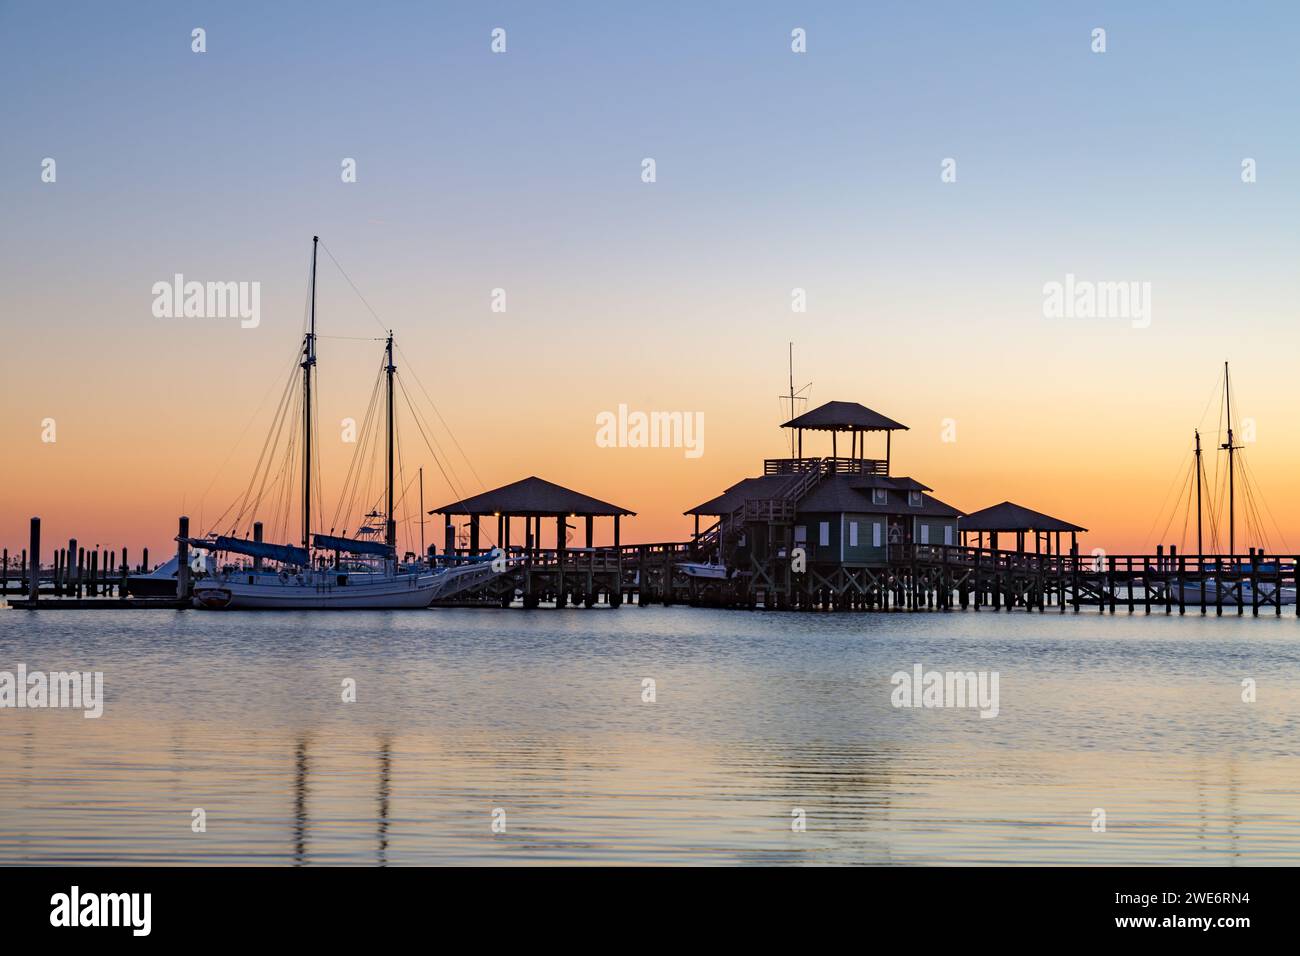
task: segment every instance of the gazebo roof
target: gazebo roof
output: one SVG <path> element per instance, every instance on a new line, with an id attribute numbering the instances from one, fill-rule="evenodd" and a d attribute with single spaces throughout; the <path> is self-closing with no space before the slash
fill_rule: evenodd
<path id="1" fill-rule="evenodd" d="M 836 431 L 878 431 L 907 430 L 907 427 L 858 403 L 837 401 L 830 401 L 785 423 L 780 427 L 799 429 Z"/>
<path id="2" fill-rule="evenodd" d="M 631 511 L 586 495 L 534 476 L 431 510 L 428 514 L 481 515 L 505 514 L 517 516 L 546 516 L 565 515 L 588 516 L 608 516 L 635 515 Z"/>
<path id="3" fill-rule="evenodd" d="M 959 520 L 959 530 L 981 532 L 1059 531 L 1068 532 L 1084 532 L 1088 529 L 1005 500 L 1004 502 L 966 515 Z"/>

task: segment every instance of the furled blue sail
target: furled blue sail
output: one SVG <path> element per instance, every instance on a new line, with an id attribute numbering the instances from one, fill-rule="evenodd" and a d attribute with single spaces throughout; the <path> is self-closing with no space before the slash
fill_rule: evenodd
<path id="1" fill-rule="evenodd" d="M 230 552 L 302 566 L 309 566 L 310 560 L 307 550 L 298 546 L 259 542 L 227 536 L 217 536 L 212 539 L 189 539 L 192 545 L 213 550 Z"/>
<path id="2" fill-rule="evenodd" d="M 389 556 L 393 555 L 393 549 L 383 542 L 358 539 L 319 534 L 313 536 L 315 546 L 322 549 L 348 552 L 354 554 L 366 554 L 382 556 Z"/>

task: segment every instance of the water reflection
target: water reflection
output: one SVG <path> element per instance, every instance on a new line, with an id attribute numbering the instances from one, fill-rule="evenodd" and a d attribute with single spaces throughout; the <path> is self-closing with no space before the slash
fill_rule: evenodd
<path id="1" fill-rule="evenodd" d="M 389 803 L 391 791 L 391 742 L 388 736 L 380 737 L 379 753 L 378 813 L 377 820 L 377 865 L 387 866 L 389 815 Z"/>
<path id="2" fill-rule="evenodd" d="M 296 867 L 307 863 L 306 844 L 308 828 L 307 807 L 309 762 L 307 749 L 308 743 L 305 735 L 299 738 L 295 751 L 293 792 L 294 796 L 292 847 L 293 862 Z"/>
<path id="3" fill-rule="evenodd" d="M 488 612 L 448 615 L 328 618 L 262 617 L 252 640 L 247 617 L 114 613 L 102 635 L 51 611 L 18 630 L 0 623 L 0 658 L 36 667 L 95 666 L 106 671 L 107 708 L 99 721 L 64 711 L 0 711 L 0 862 L 333 865 L 521 863 L 1271 864 L 1300 862 L 1300 769 L 1293 736 L 1300 712 L 1300 643 L 1291 633 L 1223 622 L 1164 630 L 1155 622 L 1055 621 L 1016 631 L 1023 618 L 918 616 L 862 630 L 860 617 L 800 615 L 797 636 L 781 629 L 796 617 L 657 610 L 600 617 L 607 631 L 592 634 L 576 615 L 536 616 Z M 899 711 L 888 704 L 888 674 L 912 661 L 997 668 L 1002 674 L 1002 712 L 994 721 L 963 711 Z M 1224 660 L 1241 661 L 1273 687 L 1266 704 L 1242 705 Z M 339 703 L 338 681 L 357 679 L 358 703 Z M 190 812 L 201 805 L 210 816 L 207 833 L 191 832 Z M 656 677 L 658 701 L 642 702 L 641 679 Z M 508 829 L 492 833 L 491 811 L 505 809 Z M 1093 832 L 1091 813 L 1106 809 L 1107 831 Z M 790 826 L 796 809 L 807 815 L 805 831 Z"/>

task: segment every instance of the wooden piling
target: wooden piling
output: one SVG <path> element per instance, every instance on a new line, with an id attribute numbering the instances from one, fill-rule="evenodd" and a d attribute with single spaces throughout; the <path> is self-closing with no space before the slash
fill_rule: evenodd
<path id="1" fill-rule="evenodd" d="M 178 532 L 177 555 L 178 559 L 177 578 L 177 598 L 183 600 L 189 596 L 190 573 L 189 562 L 189 547 L 188 543 L 189 531 L 189 516 L 181 516 L 178 521 Z"/>
<path id="2" fill-rule="evenodd" d="M 1128 612 L 1131 616 L 1134 612 L 1134 576 L 1132 555 L 1126 558 L 1127 564 L 1127 600 Z M 1144 608 L 1146 614 L 1150 615 L 1150 588 L 1144 571 L 1143 587 L 1144 591 Z M 1145 570 L 1150 570 L 1148 562 Z"/>
<path id="3" fill-rule="evenodd" d="M 1169 555 L 1169 561 L 1165 568 L 1164 579 L 1164 587 L 1165 607 L 1166 615 L 1170 615 L 1172 608 L 1172 596 L 1170 587 L 1173 570 L 1179 562 L 1176 545 L 1171 545 Z"/>
<path id="4" fill-rule="evenodd" d="M 30 519 L 30 535 L 28 552 L 31 556 L 30 562 L 29 585 L 28 596 L 33 605 L 37 604 L 39 593 L 40 561 L 41 527 L 41 519 L 35 516 Z"/>

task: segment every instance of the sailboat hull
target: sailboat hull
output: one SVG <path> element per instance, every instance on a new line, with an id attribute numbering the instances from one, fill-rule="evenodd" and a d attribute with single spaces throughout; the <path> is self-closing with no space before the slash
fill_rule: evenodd
<path id="1" fill-rule="evenodd" d="M 1203 582 L 1189 581 L 1182 585 L 1181 592 L 1178 584 L 1172 584 L 1173 595 L 1177 596 L 1181 593 L 1183 603 L 1190 605 L 1201 605 L 1203 598 L 1206 605 L 1217 605 L 1219 598 L 1218 585 L 1212 577 Z M 1254 587 L 1249 581 L 1240 582 L 1241 602 L 1244 606 L 1253 607 L 1256 599 Z M 1259 599 L 1262 604 L 1272 604 L 1279 592 L 1278 586 L 1269 584 L 1260 587 Z M 1280 590 L 1280 604 L 1284 606 L 1296 605 L 1297 601 L 1297 591 L 1295 587 L 1283 586 Z M 1235 589 L 1226 585 L 1223 589 L 1223 598 L 1224 606 L 1236 606 L 1237 596 Z"/>
<path id="2" fill-rule="evenodd" d="M 426 609 L 433 600 L 449 598 L 465 590 L 481 586 L 507 572 L 508 566 L 502 567 L 485 562 L 438 569 L 384 574 L 353 573 L 342 575 L 327 572 L 314 574 L 226 573 L 202 579 L 194 584 L 192 602 L 195 607 L 208 610 L 241 609 L 291 610 L 296 609 Z"/>
<path id="3" fill-rule="evenodd" d="M 215 610 L 264 609 L 268 610 L 317 609 L 359 610 L 364 609 L 415 609 L 427 607 L 439 588 L 438 574 L 411 575 L 384 578 L 377 581 L 354 581 L 341 585 L 333 581 L 309 580 L 299 583 L 292 577 L 286 582 L 275 578 L 257 580 L 252 583 L 245 581 L 212 579 L 197 583 L 193 591 L 193 603 L 196 608 Z"/>

